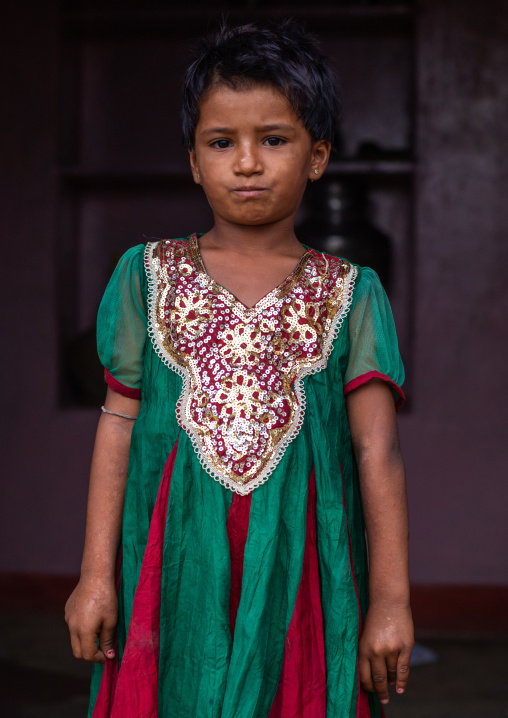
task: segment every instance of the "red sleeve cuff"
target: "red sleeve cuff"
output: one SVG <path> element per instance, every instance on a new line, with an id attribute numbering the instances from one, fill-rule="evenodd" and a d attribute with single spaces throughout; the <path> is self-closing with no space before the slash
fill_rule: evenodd
<path id="1" fill-rule="evenodd" d="M 125 385 L 121 383 L 106 369 L 104 369 L 104 377 L 107 384 L 111 388 L 116 392 L 128 398 L 139 400 L 141 399 L 141 390 L 125 386 Z"/>
<path id="2" fill-rule="evenodd" d="M 402 388 L 399 386 L 385 374 L 375 371 L 371 371 L 357 377 L 346 384 L 343 391 L 344 395 L 364 384 L 365 384 L 374 379 L 380 379 L 388 383 L 398 396 L 398 400 L 396 402 L 396 409 L 399 410 L 404 405 L 406 398 Z"/>

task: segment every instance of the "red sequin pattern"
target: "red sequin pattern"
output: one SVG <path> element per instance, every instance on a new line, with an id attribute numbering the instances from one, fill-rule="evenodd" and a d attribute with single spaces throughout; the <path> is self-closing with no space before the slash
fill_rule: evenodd
<path id="1" fill-rule="evenodd" d="M 251 308 L 247 308 L 206 273 L 199 252 L 197 236 L 187 240 L 165 240 L 148 245 L 145 259 L 149 283 L 149 329 L 155 349 L 163 361 L 183 376 L 184 385 L 177 407 L 177 419 L 192 441 L 203 467 L 216 479 L 232 490 L 245 495 L 266 480 L 282 457 L 289 442 L 295 438 L 303 420 L 305 398 L 302 377 L 325 368 L 333 338 L 349 308 L 356 268 L 345 261 L 308 251 L 288 278 Z"/>

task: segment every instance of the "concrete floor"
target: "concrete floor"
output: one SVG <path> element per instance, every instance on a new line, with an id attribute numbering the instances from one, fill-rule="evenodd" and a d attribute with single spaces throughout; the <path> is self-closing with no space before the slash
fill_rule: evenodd
<path id="1" fill-rule="evenodd" d="M 72 658 L 66 626 L 61 615 L 0 613 L 0 715 L 6 718 L 86 718 L 90 665 Z M 508 640 L 471 639 L 467 640 L 433 638 L 422 642 L 433 649 L 440 655 L 438 663 L 413 668 L 408 691 L 405 695 L 393 697 L 386 711 L 387 718 L 508 718 Z"/>

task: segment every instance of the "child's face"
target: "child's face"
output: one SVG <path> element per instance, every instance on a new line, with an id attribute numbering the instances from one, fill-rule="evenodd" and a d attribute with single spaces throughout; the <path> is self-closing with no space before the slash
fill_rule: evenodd
<path id="1" fill-rule="evenodd" d="M 239 225 L 261 225 L 294 220 L 308 179 L 318 179 L 322 174 L 328 161 L 331 144 L 323 139 L 314 143 L 285 96 L 271 85 L 255 85 L 248 89 L 236 90 L 220 85 L 205 96 L 200 105 L 200 116 L 195 135 L 195 148 L 189 153 L 195 181 L 202 184 L 217 221 Z"/>

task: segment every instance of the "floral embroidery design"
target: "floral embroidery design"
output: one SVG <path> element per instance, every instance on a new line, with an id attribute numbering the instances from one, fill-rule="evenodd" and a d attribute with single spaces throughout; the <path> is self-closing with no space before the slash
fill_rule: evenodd
<path id="1" fill-rule="evenodd" d="M 288 278 L 251 308 L 246 307 L 207 274 L 200 256 L 196 235 L 187 240 L 164 240 L 146 245 L 145 263 L 149 284 L 149 330 L 155 350 L 164 362 L 183 377 L 184 385 L 177 406 L 177 421 L 190 437 L 202 465 L 214 478 L 230 489 L 245 495 L 268 479 L 301 427 L 306 406 L 302 378 L 325 368 L 336 335 L 349 309 L 357 269 L 346 261 L 308 251 Z"/>

